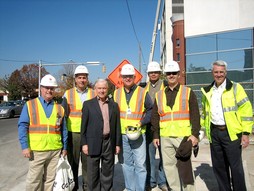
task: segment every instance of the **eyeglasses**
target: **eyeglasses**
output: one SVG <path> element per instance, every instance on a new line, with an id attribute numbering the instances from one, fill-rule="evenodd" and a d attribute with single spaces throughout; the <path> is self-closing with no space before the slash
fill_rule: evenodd
<path id="1" fill-rule="evenodd" d="M 166 72 L 166 75 L 177 75 L 179 73 L 177 72 Z"/>
<path id="2" fill-rule="evenodd" d="M 44 88 L 48 90 L 54 91 L 55 87 L 41 86 Z"/>
<path id="3" fill-rule="evenodd" d="M 135 76 L 131 75 L 122 75 L 122 78 L 133 78 Z"/>

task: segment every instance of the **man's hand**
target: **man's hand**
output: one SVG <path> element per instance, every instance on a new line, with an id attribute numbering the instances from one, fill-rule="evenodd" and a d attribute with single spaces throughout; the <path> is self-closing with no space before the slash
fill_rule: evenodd
<path id="1" fill-rule="evenodd" d="M 120 152 L 120 146 L 116 146 L 115 154 L 118 155 Z"/>
<path id="2" fill-rule="evenodd" d="M 248 147 L 249 143 L 249 136 L 247 135 L 242 135 L 241 142 L 242 147 L 244 148 Z"/>
<path id="3" fill-rule="evenodd" d="M 88 155 L 88 145 L 83 145 L 82 148 L 83 153 L 87 155 Z"/>
<path id="4" fill-rule="evenodd" d="M 62 150 L 62 153 L 61 153 L 63 157 L 66 157 L 67 155 L 67 150 Z"/>
<path id="5" fill-rule="evenodd" d="M 27 149 L 22 150 L 22 153 L 25 158 L 31 158 L 31 150 L 29 148 L 25 148 Z"/>
<path id="6" fill-rule="evenodd" d="M 187 141 L 191 140 L 192 141 L 192 145 L 193 147 L 197 145 L 198 144 L 198 140 L 195 136 L 191 135 L 187 140 Z"/>
<path id="7" fill-rule="evenodd" d="M 153 139 L 153 143 L 156 148 L 159 146 L 160 146 L 160 139 Z"/>

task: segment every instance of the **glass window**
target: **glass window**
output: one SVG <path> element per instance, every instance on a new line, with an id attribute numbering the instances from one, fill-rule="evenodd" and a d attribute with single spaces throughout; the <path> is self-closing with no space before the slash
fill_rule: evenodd
<path id="1" fill-rule="evenodd" d="M 176 39 L 176 46 L 179 47 L 180 45 L 180 39 Z"/>
<path id="2" fill-rule="evenodd" d="M 180 53 L 177 53 L 177 61 L 180 61 L 181 57 L 180 59 Z"/>
<path id="3" fill-rule="evenodd" d="M 245 89 L 248 95 L 249 99 L 253 102 L 254 97 L 253 96 L 254 89 L 253 86 L 253 76 L 254 72 L 253 57 L 254 53 L 253 44 L 253 36 L 254 32 L 253 29 L 244 30 L 240 30 L 221 33 L 215 34 L 204 35 L 196 37 L 186 38 L 186 84 L 192 88 L 197 94 L 197 96 L 201 95 L 200 88 L 209 84 L 214 80 L 211 74 L 211 65 L 213 61 L 218 60 L 222 60 L 226 61 L 228 65 L 227 72 L 227 76 L 230 80 L 241 83 Z M 200 97 L 197 98 L 200 100 Z"/>

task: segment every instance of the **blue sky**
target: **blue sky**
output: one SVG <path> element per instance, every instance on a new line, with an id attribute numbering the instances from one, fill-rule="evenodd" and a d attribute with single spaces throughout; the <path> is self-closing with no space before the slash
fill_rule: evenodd
<path id="1" fill-rule="evenodd" d="M 139 64 L 139 51 L 138 42 L 135 35 L 135 31 L 141 45 L 143 54 L 142 63 L 142 73 L 145 77 L 146 66 L 149 58 L 155 16 L 156 16 L 157 0 L 128 0 L 128 4 L 135 30 L 134 32 L 128 10 L 126 0 L 0 0 L 0 78 L 10 74 L 16 69 L 21 69 L 24 64 L 38 63 L 42 59 L 42 64 L 57 63 L 65 63 L 71 60 L 78 63 L 90 61 L 99 61 L 105 63 L 106 67 L 106 74 L 102 73 L 102 66 L 87 66 L 90 73 L 90 81 L 95 81 L 98 77 L 102 78 L 106 78 L 111 71 L 124 59 L 129 60 L 138 70 Z M 58 75 L 62 67 L 45 66 L 46 70 L 54 75 Z M 157 38 L 154 60 L 159 61 L 159 35 Z"/>

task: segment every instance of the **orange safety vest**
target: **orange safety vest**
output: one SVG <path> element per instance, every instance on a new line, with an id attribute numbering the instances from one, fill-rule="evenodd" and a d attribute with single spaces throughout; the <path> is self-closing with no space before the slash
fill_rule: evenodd
<path id="1" fill-rule="evenodd" d="M 31 151 L 32 150 L 38 151 L 57 150 L 62 148 L 61 133 L 61 128 L 62 120 L 64 116 L 64 110 L 62 106 L 58 104 L 54 103 L 53 109 L 51 114 L 49 118 L 48 119 L 40 101 L 39 98 L 37 98 L 27 102 L 28 111 L 29 119 L 30 117 L 30 122 L 28 132 L 28 140 Z"/>
<path id="2" fill-rule="evenodd" d="M 160 91 L 156 93 L 156 97 L 158 108 L 158 112 L 160 116 L 160 136 L 165 137 L 171 136 L 178 137 L 188 136 L 191 135 L 191 128 L 189 110 L 189 103 L 190 91 L 191 89 L 185 86 L 181 85 L 180 84 L 180 88 L 175 99 L 175 102 L 173 108 L 171 109 L 167 104 L 166 96 L 164 90 L 160 90 Z"/>
<path id="3" fill-rule="evenodd" d="M 135 126 L 139 123 L 143 116 L 144 112 L 144 104 L 146 92 L 144 88 L 137 86 L 137 87 L 134 91 L 132 96 L 129 102 L 129 105 L 127 105 L 125 92 L 124 91 L 124 87 L 117 89 L 114 93 L 114 100 L 118 103 L 120 111 L 121 131 L 122 134 L 126 134 L 126 130 L 127 126 Z M 144 126 L 143 125 L 141 132 L 143 133 L 146 131 L 146 127 Z"/>
<path id="4" fill-rule="evenodd" d="M 76 88 L 72 88 L 66 91 L 66 97 L 67 101 L 70 111 L 69 116 L 67 119 L 67 125 L 68 131 L 73 132 L 79 132 L 81 131 L 80 126 L 81 128 L 81 123 L 82 109 L 83 103 L 82 103 L 78 94 L 76 90 Z M 87 97 L 86 101 L 87 100 L 94 98 L 96 95 L 94 91 L 90 88 L 88 88 Z"/>

